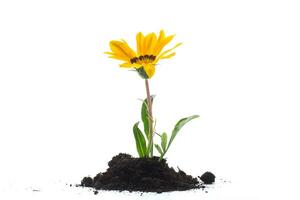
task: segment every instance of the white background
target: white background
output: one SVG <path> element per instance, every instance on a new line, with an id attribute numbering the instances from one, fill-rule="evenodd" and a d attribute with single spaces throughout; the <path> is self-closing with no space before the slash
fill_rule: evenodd
<path id="1" fill-rule="evenodd" d="M 184 44 L 176 50 L 176 58 L 160 62 L 154 77 L 150 82 L 151 93 L 156 95 L 154 109 L 158 131 L 170 131 L 179 118 L 195 114 L 202 116 L 183 128 L 167 155 L 170 164 L 197 176 L 210 169 L 219 178 L 230 180 L 231 184 L 213 189 L 206 194 L 200 192 L 203 199 L 298 199 L 299 164 L 300 104 L 299 86 L 300 48 L 300 8 L 297 1 L 258 0 L 246 1 L 177 1 L 173 0 L 165 1 L 72 1 L 60 0 L 44 1 L 38 0 L 16 1 L 0 0 L 0 194 L 8 199 L 33 199 L 31 195 L 18 197 L 19 192 L 33 185 L 38 188 L 44 183 L 60 180 L 63 184 L 68 181 L 79 182 L 84 175 L 93 175 L 106 169 L 106 163 L 115 153 L 124 152 L 136 155 L 131 126 L 140 119 L 140 99 L 145 97 L 144 81 L 136 74 L 118 67 L 119 62 L 108 58 L 103 52 L 109 50 L 108 42 L 113 39 L 126 39 L 134 48 L 136 32 L 158 32 L 163 28 L 167 34 L 176 34 L 173 44 L 180 41 Z M 39 199 L 67 198 L 82 199 L 75 189 L 61 194 L 56 191 L 35 197 Z M 102 198 L 88 193 L 85 198 Z M 175 193 L 177 197 L 185 197 L 184 193 Z M 118 192 L 113 198 L 120 199 Z"/>

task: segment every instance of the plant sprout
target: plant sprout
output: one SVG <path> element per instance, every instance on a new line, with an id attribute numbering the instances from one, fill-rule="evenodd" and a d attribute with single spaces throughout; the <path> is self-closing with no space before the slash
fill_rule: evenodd
<path id="1" fill-rule="evenodd" d="M 110 43 L 111 52 L 105 52 L 111 58 L 123 61 L 120 67 L 133 69 L 135 71 L 145 80 L 145 85 L 147 97 L 143 101 L 141 109 L 141 119 L 143 123 L 143 132 L 139 127 L 139 122 L 135 123 L 133 127 L 133 132 L 136 144 L 136 147 L 139 157 L 146 157 L 150 158 L 153 157 L 153 145 L 160 155 L 160 161 L 164 157 L 181 128 L 188 122 L 200 116 L 197 115 L 189 116 L 178 121 L 172 132 L 169 141 L 167 133 L 158 134 L 155 129 L 155 125 L 152 110 L 154 96 L 150 94 L 149 79 L 151 79 L 155 73 L 156 64 L 157 64 L 159 60 L 173 57 L 176 53 L 172 51 L 183 43 L 178 43 L 172 48 L 163 51 L 164 47 L 173 39 L 175 35 L 166 36 L 163 30 L 161 30 L 158 36 L 154 33 L 150 33 L 144 36 L 140 31 L 136 36 L 136 41 L 137 51 L 134 51 L 125 40 L 112 40 Z M 154 144 L 154 136 L 157 135 L 160 137 L 160 144 Z"/>

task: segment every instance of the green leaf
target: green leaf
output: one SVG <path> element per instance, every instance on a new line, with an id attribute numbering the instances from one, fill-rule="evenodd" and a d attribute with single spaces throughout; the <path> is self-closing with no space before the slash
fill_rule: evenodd
<path id="1" fill-rule="evenodd" d="M 149 119 L 148 104 L 147 97 L 143 102 L 141 110 L 141 116 L 144 127 L 144 132 L 148 140 L 150 139 L 150 134 Z M 153 96 L 152 94 L 151 99 L 152 104 L 153 102 L 154 94 Z"/>
<path id="2" fill-rule="evenodd" d="M 133 131 L 136 143 L 136 148 L 138 153 L 140 157 L 145 157 L 147 155 L 146 152 L 147 150 L 146 143 L 143 133 L 141 131 L 138 126 L 139 122 L 138 122 L 136 123 L 135 123 L 133 127 Z"/>
<path id="3" fill-rule="evenodd" d="M 198 115 L 192 115 L 194 116 L 187 117 L 182 119 L 178 121 L 174 128 L 172 132 L 172 134 L 167 147 L 166 151 L 168 150 L 174 139 L 182 127 L 187 123 L 193 119 L 197 118 L 200 116 Z"/>
<path id="4" fill-rule="evenodd" d="M 163 155 L 163 152 L 161 148 L 158 144 L 155 144 L 155 146 L 158 152 L 162 155 Z"/>
<path id="5" fill-rule="evenodd" d="M 164 132 L 161 136 L 161 146 L 164 152 L 166 152 L 167 144 L 167 134 Z"/>

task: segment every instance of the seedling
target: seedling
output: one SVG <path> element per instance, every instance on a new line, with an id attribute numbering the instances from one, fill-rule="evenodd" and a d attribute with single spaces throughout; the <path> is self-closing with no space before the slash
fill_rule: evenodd
<path id="1" fill-rule="evenodd" d="M 194 115 L 182 119 L 178 121 L 173 130 L 169 140 L 167 133 L 163 132 L 162 134 L 157 133 L 155 129 L 155 121 L 153 117 L 152 108 L 154 96 L 150 95 L 149 81 L 153 76 L 155 74 L 156 66 L 159 60 L 173 57 L 175 54 L 174 49 L 181 45 L 181 43 L 177 43 L 173 48 L 163 51 L 164 47 L 174 38 L 174 35 L 166 36 L 163 30 L 161 30 L 158 36 L 154 33 L 150 33 L 145 36 L 140 32 L 136 35 L 137 51 L 134 51 L 125 40 L 112 40 L 110 43 L 111 52 L 105 52 L 111 58 L 123 61 L 120 67 L 132 69 L 138 73 L 141 78 L 145 80 L 145 85 L 147 97 L 143 101 L 141 111 L 141 117 L 143 124 L 143 132 L 139 127 L 139 122 L 136 122 L 133 127 L 133 132 L 136 144 L 136 147 L 139 157 L 153 157 L 153 145 L 160 155 L 160 160 L 163 159 L 181 128 L 187 123 L 193 119 L 199 117 L 198 115 Z M 154 144 L 154 136 L 157 135 L 160 137 L 160 144 Z"/>

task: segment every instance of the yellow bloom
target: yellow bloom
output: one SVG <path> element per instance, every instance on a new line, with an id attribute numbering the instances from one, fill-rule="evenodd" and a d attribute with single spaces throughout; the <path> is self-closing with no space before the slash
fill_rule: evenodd
<path id="1" fill-rule="evenodd" d="M 163 51 L 162 51 L 165 46 L 174 38 L 174 35 L 166 36 L 163 30 L 161 30 L 158 36 L 154 33 L 150 33 L 145 36 L 140 32 L 136 35 L 136 45 L 137 51 L 132 50 L 125 40 L 118 41 L 113 39 L 110 43 L 111 52 L 106 52 L 104 53 L 111 55 L 108 57 L 124 61 L 124 63 L 120 64 L 120 67 L 128 68 L 132 68 L 136 69 L 139 73 L 141 75 L 145 78 L 150 78 L 154 75 L 155 71 L 155 66 L 160 59 L 164 59 L 173 57 L 176 53 L 172 51 L 182 43 L 176 44 L 173 48 Z"/>

